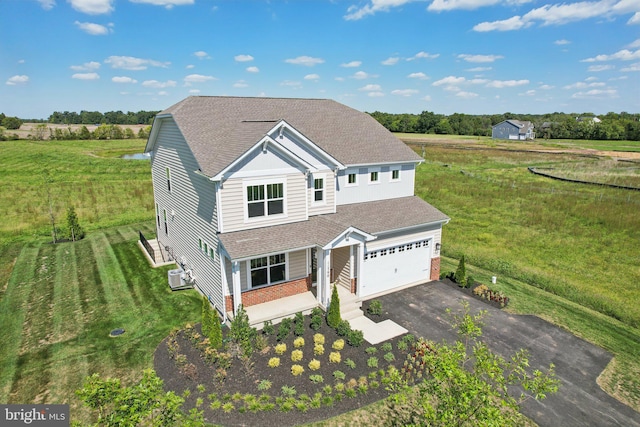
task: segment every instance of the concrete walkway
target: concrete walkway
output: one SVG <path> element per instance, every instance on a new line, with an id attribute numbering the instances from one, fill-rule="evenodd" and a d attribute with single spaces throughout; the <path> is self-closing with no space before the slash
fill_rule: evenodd
<path id="1" fill-rule="evenodd" d="M 541 401 L 529 400 L 522 406 L 522 412 L 543 427 L 623 426 L 628 427 L 640 426 L 640 414 L 607 394 L 597 385 L 596 380 L 612 358 L 611 354 L 535 316 L 513 315 L 492 307 L 459 291 L 455 288 L 439 282 L 432 282 L 380 297 L 384 311 L 389 312 L 392 319 L 412 333 L 437 342 L 444 340 L 452 342 L 457 338 L 447 322 L 446 308 L 451 308 L 454 312 L 460 308 L 460 300 L 467 300 L 473 313 L 483 309 L 488 311 L 483 332 L 483 340 L 494 351 L 504 357 L 509 357 L 518 349 L 525 348 L 530 352 L 530 369 L 543 369 L 551 363 L 556 365 L 556 376 L 561 382 L 559 392 Z"/>

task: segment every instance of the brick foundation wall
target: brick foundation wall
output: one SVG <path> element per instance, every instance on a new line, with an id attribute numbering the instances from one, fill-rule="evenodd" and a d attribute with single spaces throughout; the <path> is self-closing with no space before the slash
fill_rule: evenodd
<path id="1" fill-rule="evenodd" d="M 433 280 L 439 280 L 440 272 L 440 257 L 436 257 L 431 259 L 431 266 L 430 279 Z"/>
<path id="2" fill-rule="evenodd" d="M 351 281 L 350 293 L 355 294 L 357 289 L 357 278 L 352 278 Z"/>
<path id="3" fill-rule="evenodd" d="M 243 306 L 246 307 L 272 301 L 306 292 L 311 289 L 311 276 L 287 282 L 275 285 L 263 287 L 258 289 L 242 292 L 241 296 Z M 233 311 L 233 296 L 228 294 L 225 298 L 226 311 Z"/>

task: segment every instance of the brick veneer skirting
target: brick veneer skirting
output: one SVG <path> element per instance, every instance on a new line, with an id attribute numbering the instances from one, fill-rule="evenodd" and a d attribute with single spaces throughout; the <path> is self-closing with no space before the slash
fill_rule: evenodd
<path id="1" fill-rule="evenodd" d="M 431 266 L 430 279 L 433 280 L 439 280 L 440 272 L 440 257 L 436 257 L 431 259 Z"/>
<path id="2" fill-rule="evenodd" d="M 306 292 L 311 289 L 311 276 L 279 284 L 242 292 L 241 297 L 243 306 L 246 307 L 275 300 L 286 297 Z M 233 311 L 233 295 L 228 295 L 225 298 L 226 311 Z"/>

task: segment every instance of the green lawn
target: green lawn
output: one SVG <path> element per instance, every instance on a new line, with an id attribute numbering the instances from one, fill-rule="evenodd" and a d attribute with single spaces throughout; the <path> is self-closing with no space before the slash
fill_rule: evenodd
<path id="1" fill-rule="evenodd" d="M 13 243 L 2 247 L 2 283 L 8 283 L 0 299 L 0 322 L 4 330 L 0 337 L 0 403 L 71 403 L 73 417 L 83 416 L 73 391 L 81 387 L 84 377 L 96 372 L 104 376 L 117 377 L 128 383 L 139 376 L 144 368 L 151 367 L 154 349 L 172 328 L 200 320 L 200 300 L 196 291 L 183 291 L 172 293 L 167 285 L 167 268 L 151 269 L 136 242 L 139 228 L 148 234 L 153 234 L 153 222 L 95 231 L 82 241 L 53 245 L 42 240 L 24 245 Z M 125 328 L 125 335 L 112 339 L 108 334 L 115 328 Z"/>

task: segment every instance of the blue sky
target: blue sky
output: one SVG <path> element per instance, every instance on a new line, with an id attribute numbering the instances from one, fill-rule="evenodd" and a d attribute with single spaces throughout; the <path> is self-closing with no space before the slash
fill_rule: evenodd
<path id="1" fill-rule="evenodd" d="M 25 118 L 46 118 L 54 111 L 161 110 L 190 95 L 214 95 L 331 98 L 362 111 L 461 113 L 471 114 L 568 112 L 640 112 L 640 0 L 556 1 L 516 0 L 294 0 L 286 1 L 188 0 L 1 0 L 0 13 L 0 112 Z"/>

